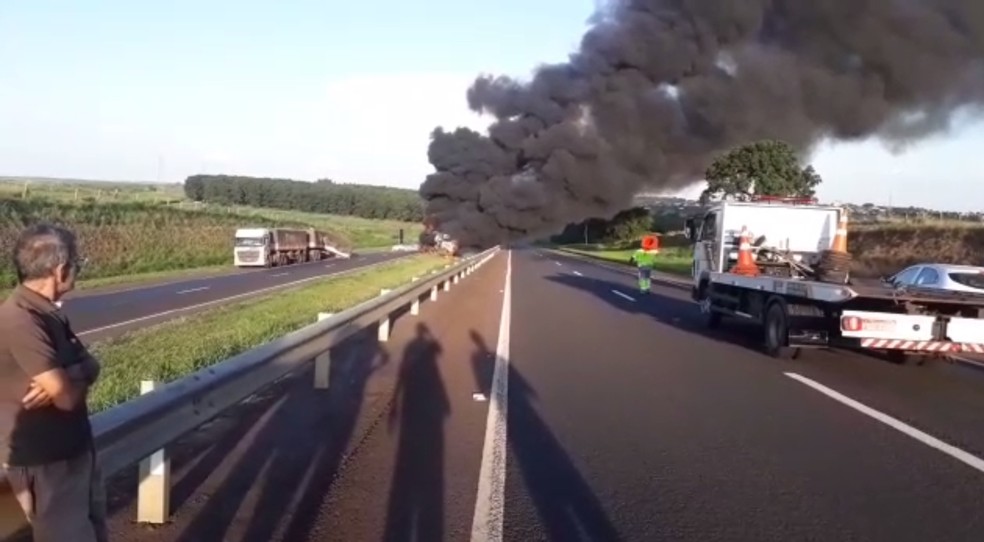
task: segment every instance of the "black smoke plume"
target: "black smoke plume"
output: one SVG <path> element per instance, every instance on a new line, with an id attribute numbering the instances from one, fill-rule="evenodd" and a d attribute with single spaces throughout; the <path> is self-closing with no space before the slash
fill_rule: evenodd
<path id="1" fill-rule="evenodd" d="M 419 188 L 438 227 L 467 245 L 482 246 L 557 232 L 569 223 L 591 217 L 608 218 L 630 205 L 634 195 L 644 189 L 673 190 L 701 181 L 705 169 L 716 156 L 734 146 L 765 138 L 778 138 L 794 146 L 805 158 L 824 137 L 850 141 L 875 135 L 896 146 L 948 128 L 955 112 L 965 106 L 979 107 L 984 99 L 984 0 L 623 0 L 611 2 L 593 17 L 593 25 L 567 63 L 542 67 L 528 83 L 505 77 L 480 76 L 466 94 L 470 109 L 496 116 L 487 136 L 462 128 L 449 132 L 435 128 L 427 156 L 436 169 Z"/>

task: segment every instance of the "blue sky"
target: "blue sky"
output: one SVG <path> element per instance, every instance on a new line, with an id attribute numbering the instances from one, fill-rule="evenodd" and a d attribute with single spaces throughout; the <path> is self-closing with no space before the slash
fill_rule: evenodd
<path id="1" fill-rule="evenodd" d="M 425 157 L 429 131 L 436 125 L 482 128 L 489 122 L 468 112 L 464 92 L 478 73 L 526 76 L 540 63 L 560 61 L 575 48 L 595 7 L 595 0 L 439 0 L 354 2 L 287 0 L 281 2 L 181 0 L 163 2 L 4 0 L 0 13 L 0 175 L 30 175 L 129 180 L 156 180 L 159 173 L 165 181 L 179 181 L 196 172 L 320 179 L 416 187 L 431 169 Z M 968 122 L 960 131 L 927 141 L 895 157 L 877 143 L 825 146 L 813 160 L 825 180 L 820 196 L 827 200 L 910 204 L 957 210 L 984 209 L 984 170 L 970 165 L 984 140 L 984 124 Z"/>

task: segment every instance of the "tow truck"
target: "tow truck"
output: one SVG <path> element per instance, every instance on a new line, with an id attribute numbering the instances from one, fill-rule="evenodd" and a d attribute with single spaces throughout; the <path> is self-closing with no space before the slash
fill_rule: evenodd
<path id="1" fill-rule="evenodd" d="M 860 279 L 850 276 L 851 255 L 847 250 L 847 211 L 839 206 L 818 204 L 813 198 L 780 198 L 758 197 L 748 201 L 724 201 L 713 204 L 703 214 L 686 220 L 685 231 L 693 246 L 692 271 L 692 298 L 699 304 L 704 325 L 709 328 L 719 327 L 725 317 L 754 324 L 744 328 L 760 335 L 765 353 L 778 359 L 795 359 L 807 348 L 840 348 L 876 351 L 898 364 L 963 353 L 984 353 L 984 295 L 915 286 L 901 286 L 879 279 Z"/>

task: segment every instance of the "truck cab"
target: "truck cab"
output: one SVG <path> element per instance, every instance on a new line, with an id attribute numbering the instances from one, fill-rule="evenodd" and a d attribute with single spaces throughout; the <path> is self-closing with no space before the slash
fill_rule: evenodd
<path id="1" fill-rule="evenodd" d="M 270 248 L 273 244 L 272 231 L 266 228 L 240 228 L 235 231 L 234 263 L 237 267 L 248 266 L 260 266 L 269 267 L 271 263 L 271 252 Z"/>

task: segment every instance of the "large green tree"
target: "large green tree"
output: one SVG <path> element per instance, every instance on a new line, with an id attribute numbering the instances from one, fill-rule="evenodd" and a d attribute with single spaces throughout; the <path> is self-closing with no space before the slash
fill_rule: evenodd
<path id="1" fill-rule="evenodd" d="M 759 195 L 789 197 L 814 197 L 816 187 L 823 181 L 812 166 L 802 167 L 793 148 L 784 142 L 773 140 L 763 140 L 738 147 L 719 157 L 706 171 L 705 176 L 708 186 L 701 196 L 701 202 L 705 203 L 713 199 L 729 197 L 740 200 L 747 200 L 753 195 Z"/>

